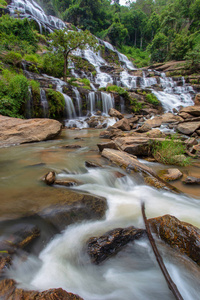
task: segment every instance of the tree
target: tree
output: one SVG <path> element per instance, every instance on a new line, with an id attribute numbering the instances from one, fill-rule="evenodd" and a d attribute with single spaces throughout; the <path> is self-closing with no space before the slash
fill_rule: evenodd
<path id="1" fill-rule="evenodd" d="M 61 29 L 63 30 L 56 30 L 52 33 L 49 36 L 51 40 L 50 43 L 50 50 L 55 51 L 63 56 L 64 60 L 64 66 L 63 75 L 64 81 L 66 81 L 68 66 L 69 56 L 72 52 L 73 51 L 78 48 L 82 50 L 92 47 L 93 51 L 97 51 L 99 48 L 97 39 L 87 30 L 83 31 L 70 31 L 66 29 Z"/>

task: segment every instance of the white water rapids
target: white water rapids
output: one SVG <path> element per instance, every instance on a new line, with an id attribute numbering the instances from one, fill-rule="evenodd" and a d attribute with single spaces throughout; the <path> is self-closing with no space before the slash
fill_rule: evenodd
<path id="1" fill-rule="evenodd" d="M 168 214 L 174 215 L 181 220 L 200 227 L 199 210 L 199 200 L 182 194 L 178 195 L 164 191 L 159 191 L 144 184 L 142 177 L 129 175 L 120 169 L 108 166 L 105 160 L 103 169 L 84 168 L 84 160 L 92 159 L 91 155 L 97 155 L 89 150 L 93 150 L 98 140 L 96 136 L 98 131 L 90 131 L 88 138 L 84 138 L 86 131 L 67 131 L 67 137 L 62 140 L 37 144 L 25 148 L 28 158 L 32 152 L 32 157 L 35 158 L 37 153 L 41 152 L 43 146 L 45 146 L 49 160 L 48 167 L 57 171 L 60 179 L 71 177 L 84 183 L 75 189 L 92 193 L 107 198 L 108 208 L 104 219 L 97 221 L 86 221 L 68 226 L 64 231 L 54 237 L 38 257 L 32 255 L 24 262 L 16 258 L 12 269 L 8 272 L 8 276 L 15 279 L 21 287 L 28 289 L 43 290 L 61 287 L 70 292 L 78 294 L 86 300 L 120 300 L 124 298 L 128 300 L 139 299 L 149 300 L 158 299 L 171 300 L 173 297 L 158 266 L 147 238 L 143 238 L 135 242 L 131 242 L 119 253 L 98 266 L 91 264 L 86 249 L 86 242 L 90 237 L 99 236 L 111 229 L 133 225 L 139 228 L 144 228 L 140 205 L 143 200 L 146 204 L 146 213 L 148 218 Z M 180 255 L 169 247 L 157 241 L 159 249 L 171 276 L 185 300 L 191 300 L 198 299 L 200 291 L 199 281 L 200 277 L 200 271 L 198 266 L 186 257 Z M 82 148 L 68 153 L 60 149 L 61 144 L 72 143 L 74 137 L 84 137 Z M 126 177 L 116 178 L 116 171 L 123 173 Z M 24 161 L 27 157 L 22 153 Z M 56 164 L 56 157 L 60 162 Z M 68 174 L 62 170 L 67 170 Z"/>

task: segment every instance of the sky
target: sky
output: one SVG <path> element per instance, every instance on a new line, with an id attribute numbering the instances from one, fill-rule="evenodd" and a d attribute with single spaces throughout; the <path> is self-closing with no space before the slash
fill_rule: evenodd
<path id="1" fill-rule="evenodd" d="M 126 0 L 120 0 L 120 5 L 125 5 Z"/>

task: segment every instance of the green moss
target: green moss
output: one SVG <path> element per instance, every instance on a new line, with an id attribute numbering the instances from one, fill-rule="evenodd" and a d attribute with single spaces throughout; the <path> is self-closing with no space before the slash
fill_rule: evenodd
<path id="1" fill-rule="evenodd" d="M 52 89 L 47 89 L 46 92 L 47 99 L 49 104 L 49 117 L 52 118 L 60 118 L 64 116 L 65 103 L 64 96 L 59 92 Z"/>
<path id="2" fill-rule="evenodd" d="M 152 152 L 155 159 L 159 162 L 166 164 L 185 166 L 191 164 L 191 158 L 189 157 L 185 157 L 184 154 L 186 151 L 186 147 L 182 142 L 182 141 L 178 139 L 176 135 L 175 135 L 170 139 L 168 138 L 161 142 L 155 142 L 153 145 L 153 150 Z"/>
<path id="3" fill-rule="evenodd" d="M 71 56 L 71 60 L 74 62 L 75 66 L 76 69 L 80 69 L 85 71 L 86 72 L 96 72 L 95 67 L 86 60 L 80 57 L 75 56 Z"/>
<path id="4" fill-rule="evenodd" d="M 29 82 L 30 88 L 31 86 L 32 96 L 33 106 L 32 117 L 42 117 L 43 115 L 43 113 L 41 105 L 40 89 L 40 85 L 39 82 L 32 80 Z"/>
<path id="5" fill-rule="evenodd" d="M 147 102 L 155 106 L 158 106 L 160 103 L 156 96 L 154 94 L 150 93 L 149 93 L 145 95 L 145 98 Z"/>

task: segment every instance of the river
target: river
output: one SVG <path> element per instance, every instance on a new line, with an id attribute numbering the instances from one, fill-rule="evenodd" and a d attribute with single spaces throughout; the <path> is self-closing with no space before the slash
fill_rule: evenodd
<path id="1" fill-rule="evenodd" d="M 27 289 L 43 290 L 61 287 L 70 292 L 78 294 L 86 300 L 116 300 L 124 298 L 128 300 L 136 299 L 143 299 L 147 300 L 160 299 L 166 300 L 173 299 L 173 295 L 169 289 L 158 266 L 150 245 L 146 238 L 130 243 L 115 256 L 98 266 L 92 265 L 89 260 L 86 250 L 86 242 L 90 237 L 99 236 L 109 230 L 119 227 L 126 227 L 132 225 L 140 228 L 144 228 L 141 212 L 141 201 L 145 201 L 147 218 L 168 214 L 174 215 L 179 219 L 190 223 L 200 228 L 199 198 L 197 189 L 193 194 L 188 189 L 189 194 L 176 194 L 164 191 L 159 191 L 144 184 L 142 179 L 139 175 L 135 176 L 128 174 L 124 171 L 113 166 L 100 156 L 96 144 L 100 141 L 99 136 L 100 131 L 91 129 L 79 130 L 68 130 L 63 130 L 61 137 L 55 140 L 0 149 L 0 180 L 1 189 L 0 216 L 1 220 L 12 219 L 32 214 L 46 206 L 57 201 L 54 196 L 41 199 L 36 196 L 45 189 L 41 178 L 47 171 L 52 170 L 56 171 L 60 178 L 74 178 L 84 183 L 73 190 L 85 191 L 107 198 L 108 208 L 104 219 L 95 221 L 86 221 L 68 226 L 62 232 L 51 237 L 51 241 L 47 243 L 42 251 L 38 253 L 30 253 L 24 262 L 16 255 L 12 268 L 6 273 L 8 277 L 15 279 L 20 287 Z M 198 299 L 200 291 L 199 281 L 200 277 L 200 271 L 198 266 L 187 258 L 179 254 L 161 242 L 157 241 L 158 246 L 171 276 L 175 282 L 185 300 L 191 300 Z M 105 168 L 85 168 L 85 160 L 90 160 L 102 164 Z M 74 150 L 67 150 L 61 147 L 68 144 L 79 144 L 82 148 Z M 124 177 L 119 178 L 115 176 L 116 171 L 123 173 Z M 150 164 L 155 168 L 163 168 L 158 164 Z M 1 226 L 1 234 L 6 229 Z M 44 186 L 47 190 L 52 188 Z"/>

